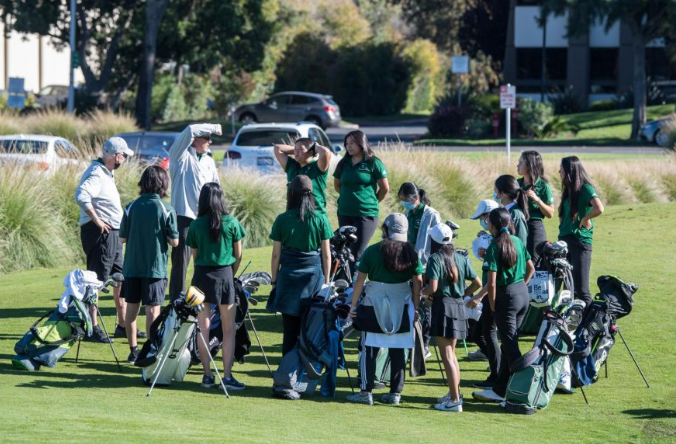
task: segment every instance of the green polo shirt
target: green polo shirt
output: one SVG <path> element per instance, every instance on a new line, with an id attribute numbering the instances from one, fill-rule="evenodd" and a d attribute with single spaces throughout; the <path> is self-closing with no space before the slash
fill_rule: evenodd
<path id="1" fill-rule="evenodd" d="M 417 275 L 421 275 L 425 273 L 425 269 L 418 258 L 417 264 L 409 270 L 398 272 L 389 271 L 386 267 L 381 250 L 382 241 L 368 247 L 361 256 L 357 265 L 357 270 L 363 273 L 367 274 L 369 280 L 384 283 L 402 283 L 410 280 Z"/>
<path id="2" fill-rule="evenodd" d="M 195 259 L 195 265 L 213 267 L 222 267 L 231 265 L 236 262 L 233 252 L 233 244 L 241 240 L 246 236 L 246 232 L 237 219 L 229 214 L 224 214 L 221 218 L 221 235 L 218 242 L 213 242 L 210 236 L 209 229 L 209 215 L 199 217 L 191 222 L 186 240 L 186 245 L 197 250 L 197 255 Z"/>
<path id="3" fill-rule="evenodd" d="M 468 280 L 474 280 L 477 276 L 468 258 L 460 253 L 454 252 L 453 256 L 458 273 L 458 280 L 455 284 L 451 284 L 445 265 L 444 255 L 441 253 L 436 253 L 430 256 L 427 264 L 426 275 L 427 279 L 438 281 L 437 291 L 433 295 L 434 299 L 442 297 L 460 298 L 464 297 L 465 283 Z"/>
<path id="4" fill-rule="evenodd" d="M 527 244 L 528 232 L 528 227 L 526 219 L 524 214 L 519 207 L 515 204 L 509 208 L 509 212 L 515 227 L 515 234 L 522 242 L 525 246 Z"/>
<path id="5" fill-rule="evenodd" d="M 569 197 L 562 202 L 563 213 L 560 221 L 559 230 L 559 240 L 568 235 L 573 235 L 582 243 L 592 244 L 592 240 L 594 228 L 594 222 L 592 218 L 591 223 L 592 225 L 590 230 L 584 227 L 580 227 L 580 221 L 589 214 L 592 208 L 591 204 L 591 200 L 598 197 L 594 187 L 590 184 L 584 184 L 580 191 L 578 202 L 578 212 L 577 217 L 573 220 L 570 215 L 570 210 Z"/>
<path id="6" fill-rule="evenodd" d="M 287 181 L 290 183 L 297 175 L 306 175 L 311 179 L 313 186 L 313 193 L 315 197 L 317 208 L 320 212 L 325 213 L 326 211 L 326 182 L 328 174 L 328 169 L 322 172 L 316 160 L 314 160 L 302 167 L 295 159 L 288 158 L 286 166 Z"/>
<path id="7" fill-rule="evenodd" d="M 353 165 L 350 158 L 346 158 L 339 175 L 337 170 L 332 175 L 340 180 L 340 191 L 338 201 L 338 209 L 337 214 L 343 216 L 364 217 L 368 216 L 373 217 L 379 217 L 379 203 L 377 196 L 378 180 L 388 177 L 385 165 L 377 158 L 375 157 L 368 161 L 364 159 L 355 165 Z"/>
<path id="8" fill-rule="evenodd" d="M 319 249 L 323 240 L 329 239 L 334 235 L 330 224 L 325 214 L 317 212 L 311 215 L 303 222 L 298 218 L 298 209 L 293 209 L 280 214 L 276 219 L 274 223 L 269 237 L 274 241 L 281 242 L 282 246 L 299 250 L 305 252 L 315 251 Z"/>
<path id="9" fill-rule="evenodd" d="M 549 183 L 541 178 L 538 178 L 534 184 L 524 185 L 524 179 L 520 177 L 517 181 L 523 190 L 528 191 L 531 187 L 540 200 L 548 205 L 553 205 L 553 198 L 552 189 Z M 539 205 L 529 198 L 528 201 L 529 218 L 533 220 L 543 220 L 544 216 L 541 211 Z"/>
<path id="10" fill-rule="evenodd" d="M 158 194 L 150 193 L 145 193 L 128 205 L 125 209 L 120 227 L 119 237 L 127 239 L 123 267 L 123 276 L 128 277 L 143 277 L 161 279 L 167 279 L 168 245 L 167 238 L 178 239 L 177 219 L 175 209 L 170 205 L 162 202 Z"/>
<path id="11" fill-rule="evenodd" d="M 416 243 L 422 217 L 423 217 L 425 207 L 424 203 L 420 203 L 414 210 L 408 211 L 406 215 L 408 222 L 408 233 L 407 235 L 408 241 L 414 244 Z"/>
<path id="12" fill-rule="evenodd" d="M 524 244 L 517 236 L 510 235 L 515 247 L 517 260 L 514 266 L 510 268 L 505 268 L 502 263 L 500 251 L 494 240 L 490 245 L 486 252 L 483 265 L 483 270 L 488 271 L 493 271 L 497 273 L 497 279 L 496 286 L 502 287 L 521 282 L 525 280 L 526 266 L 527 261 L 531 259 L 530 255 L 526 249 Z"/>

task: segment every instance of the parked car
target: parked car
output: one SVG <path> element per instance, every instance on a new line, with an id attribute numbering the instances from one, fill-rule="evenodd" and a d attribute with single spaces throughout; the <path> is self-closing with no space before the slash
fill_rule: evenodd
<path id="1" fill-rule="evenodd" d="M 336 154 L 343 149 L 340 145 L 332 145 L 327 135 L 318 125 L 305 122 L 277 124 L 252 124 L 244 126 L 239 130 L 230 148 L 226 151 L 223 162 L 222 167 L 239 166 L 253 167 L 264 173 L 281 173 L 282 171 L 275 158 L 273 148 L 274 144 L 288 144 L 292 145 L 295 140 L 302 137 L 308 137 L 319 144 L 331 148 Z"/>
<path id="2" fill-rule="evenodd" d="M 84 164 L 79 151 L 75 148 L 73 144 L 64 138 L 51 136 L 18 134 L 12 135 L 0 136 L 0 165 L 5 166 L 10 164 L 15 165 L 30 166 L 42 170 L 51 171 L 63 165 L 72 164 Z"/>
<path id="3" fill-rule="evenodd" d="M 666 147 L 669 138 L 667 133 L 663 130 L 665 125 L 675 119 L 671 116 L 645 123 L 640 129 L 639 134 L 640 139 L 652 143 L 654 143 L 662 147 Z"/>
<path id="4" fill-rule="evenodd" d="M 339 125 L 341 119 L 339 106 L 329 95 L 291 91 L 274 94 L 264 101 L 256 104 L 247 104 L 239 106 L 235 111 L 235 118 L 243 124 L 273 122 L 277 123 L 284 122 L 293 122 L 304 121 L 312 123 L 324 129 Z"/>
<path id="5" fill-rule="evenodd" d="M 68 99 L 68 95 L 69 85 L 48 85 L 41 89 L 36 96 L 37 102 L 41 107 L 51 107 L 64 106 Z"/>
<path id="6" fill-rule="evenodd" d="M 130 149 L 134 152 L 136 160 L 144 164 L 157 164 L 167 169 L 169 168 L 169 151 L 173 143 L 179 136 L 180 132 L 137 132 L 135 133 L 123 133 L 116 136 L 125 139 Z"/>

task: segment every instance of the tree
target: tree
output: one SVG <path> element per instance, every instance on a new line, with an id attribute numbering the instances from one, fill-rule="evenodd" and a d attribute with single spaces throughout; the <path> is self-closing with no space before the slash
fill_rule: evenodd
<path id="1" fill-rule="evenodd" d="M 637 139 L 640 127 L 646 122 L 647 91 L 645 55 L 646 45 L 654 39 L 667 36 L 669 27 L 673 26 L 673 22 L 669 23 L 664 17 L 676 17 L 676 0 L 607 0 L 603 1 L 595 0 L 543 0 L 543 6 L 545 15 L 551 12 L 558 15 L 568 12 L 568 34 L 572 36 L 584 35 L 588 33 L 590 24 L 605 20 L 606 30 L 618 22 L 625 24 L 632 34 L 633 60 L 633 81 L 634 103 L 631 138 Z"/>

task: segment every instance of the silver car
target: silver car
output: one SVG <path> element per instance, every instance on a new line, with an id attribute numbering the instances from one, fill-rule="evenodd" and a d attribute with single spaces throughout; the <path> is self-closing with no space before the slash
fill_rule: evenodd
<path id="1" fill-rule="evenodd" d="M 640 128 L 639 135 L 640 139 L 652 143 L 654 143 L 662 147 L 666 147 L 669 137 L 666 131 L 664 131 L 664 126 L 675 118 L 673 117 L 667 117 L 658 120 L 647 122 Z"/>
<path id="2" fill-rule="evenodd" d="M 274 94 L 264 101 L 256 104 L 248 104 L 242 105 L 235 110 L 235 118 L 244 124 L 257 123 L 272 123 L 295 122 L 303 121 L 315 124 L 323 129 L 339 125 L 341 118 L 339 106 L 329 95 L 291 91 Z"/>

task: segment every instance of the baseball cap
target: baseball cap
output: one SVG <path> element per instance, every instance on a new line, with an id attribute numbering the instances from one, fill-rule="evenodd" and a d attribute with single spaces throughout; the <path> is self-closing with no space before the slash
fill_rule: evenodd
<path id="1" fill-rule="evenodd" d="M 128 156 L 133 156 L 134 152 L 129 148 L 125 140 L 119 137 L 112 137 L 104 142 L 103 147 L 103 154 L 124 154 Z"/>
<path id="2" fill-rule="evenodd" d="M 400 213 L 392 213 L 385 219 L 384 224 L 387 228 L 389 237 L 390 240 L 406 242 L 408 239 L 408 221 L 405 215 Z"/>
<path id="3" fill-rule="evenodd" d="M 488 199 L 486 200 L 482 200 L 478 205 L 476 211 L 474 215 L 469 218 L 475 220 L 479 218 L 483 214 L 488 213 L 497 208 L 499 208 L 499 204 L 493 200 Z"/>
<path id="4" fill-rule="evenodd" d="M 440 223 L 432 227 L 429 231 L 429 235 L 436 243 L 444 245 L 451 244 L 453 237 L 453 231 L 449 226 L 444 223 Z"/>

